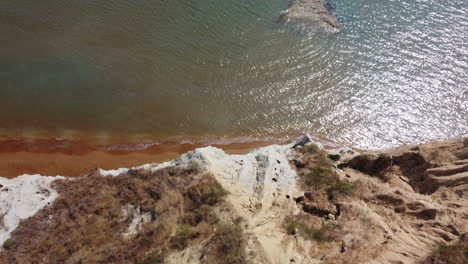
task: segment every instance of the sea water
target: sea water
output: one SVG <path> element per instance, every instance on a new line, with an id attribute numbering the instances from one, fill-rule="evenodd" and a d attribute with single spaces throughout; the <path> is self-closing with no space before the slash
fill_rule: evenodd
<path id="1" fill-rule="evenodd" d="M 19 131 L 47 131 L 58 134 L 69 131 L 103 134 L 144 134 L 156 137 L 179 136 L 267 136 L 307 132 L 343 143 L 366 148 L 378 148 L 433 139 L 468 135 L 468 0 L 329 0 L 332 11 L 344 28 L 339 32 L 331 32 L 315 25 L 285 25 L 278 21 L 279 13 L 287 7 L 287 0 L 123 0 L 101 1 L 79 0 L 1 0 L 0 8 L 0 132 Z"/>

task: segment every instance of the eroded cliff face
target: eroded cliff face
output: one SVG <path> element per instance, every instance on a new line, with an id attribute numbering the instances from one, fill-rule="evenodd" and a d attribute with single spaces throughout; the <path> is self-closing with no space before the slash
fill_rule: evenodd
<path id="1" fill-rule="evenodd" d="M 426 259 L 438 243 L 466 243 L 468 228 L 468 141 L 463 139 L 431 143 L 372 153 L 359 153 L 351 149 L 323 142 L 315 142 L 308 135 L 288 145 L 261 148 L 245 155 L 227 155 L 220 149 L 208 147 L 189 152 L 174 161 L 112 171 L 94 170 L 88 176 L 71 180 L 27 175 L 11 180 L 1 179 L 2 200 L 0 211 L 4 215 L 0 231 L 0 236 L 5 247 L 0 253 L 0 263 L 79 263 L 102 262 L 125 263 L 410 263 L 418 263 Z M 21 192 L 32 183 L 36 191 Z M 28 214 L 21 214 L 26 208 L 32 208 Z"/>

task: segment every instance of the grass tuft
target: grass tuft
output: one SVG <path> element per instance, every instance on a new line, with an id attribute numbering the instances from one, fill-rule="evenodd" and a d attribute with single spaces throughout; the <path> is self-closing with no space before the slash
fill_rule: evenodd
<path id="1" fill-rule="evenodd" d="M 188 245 L 189 240 L 193 238 L 194 237 L 194 233 L 191 226 L 187 225 L 179 225 L 177 229 L 176 233 L 171 239 L 171 247 L 174 249 L 181 250 L 185 249 Z"/>
<path id="2" fill-rule="evenodd" d="M 450 245 L 445 244 L 441 243 L 437 247 L 433 252 L 434 253 L 423 262 L 425 264 L 430 264 L 434 263 L 441 264 L 464 264 L 468 263 L 468 242 L 458 242 L 458 243 Z"/>
<path id="3" fill-rule="evenodd" d="M 238 264 L 242 264 L 246 263 L 246 254 L 244 244 L 244 239 L 242 229 L 239 224 L 227 223 L 223 223 L 218 225 L 217 230 L 217 242 L 220 255 L 222 259 L 222 263 Z"/>
<path id="4" fill-rule="evenodd" d="M 2 246 L 5 250 L 9 250 L 12 246 L 14 242 L 13 241 L 12 239 L 7 239 L 3 244 L 3 246 Z"/>
<path id="5" fill-rule="evenodd" d="M 312 187 L 316 188 L 320 188 L 326 185 L 331 180 L 335 177 L 335 174 L 332 169 L 331 165 L 328 160 L 324 157 L 320 157 L 317 161 L 315 165 L 305 176 L 305 184 Z"/>
<path id="6" fill-rule="evenodd" d="M 335 181 L 335 183 L 328 187 L 327 192 L 329 199 L 332 200 L 338 197 L 339 196 L 349 196 L 353 194 L 355 187 L 353 183 L 346 179 L 342 180 L 338 178 Z"/>
<path id="7" fill-rule="evenodd" d="M 325 188 L 329 198 L 331 200 L 339 196 L 348 196 L 352 194 L 354 190 L 354 184 L 346 179 L 342 181 L 334 171 L 330 162 L 326 157 L 320 156 L 316 162 L 314 166 L 305 176 L 304 181 L 306 185 L 314 188 L 315 189 L 320 189 Z"/>
<path id="8" fill-rule="evenodd" d="M 162 254 L 158 254 L 154 253 L 156 254 L 152 254 L 145 258 L 140 264 L 157 264 L 164 263 L 164 256 Z"/>
<path id="9" fill-rule="evenodd" d="M 202 171 L 202 168 L 199 162 L 195 161 L 191 160 L 193 161 L 190 161 L 187 165 L 187 170 L 193 173 L 198 173 Z"/>
<path id="10" fill-rule="evenodd" d="M 307 240 L 312 240 L 318 242 L 318 243 L 329 242 L 333 240 L 332 229 L 333 229 L 332 225 L 327 224 L 323 225 L 319 228 L 312 227 L 301 221 L 293 218 L 287 218 L 285 227 L 287 234 L 292 235 L 298 234 Z"/>
<path id="11" fill-rule="evenodd" d="M 310 143 L 306 144 L 303 148 L 303 149 L 306 153 L 313 154 L 320 152 L 320 150 L 318 146 L 316 144 L 312 143 Z"/>
<path id="12" fill-rule="evenodd" d="M 204 203 L 210 205 L 214 205 L 220 203 L 228 193 L 218 182 L 214 181 L 212 184 L 208 185 L 208 189 L 207 187 L 206 193 L 204 193 L 203 199 Z"/>

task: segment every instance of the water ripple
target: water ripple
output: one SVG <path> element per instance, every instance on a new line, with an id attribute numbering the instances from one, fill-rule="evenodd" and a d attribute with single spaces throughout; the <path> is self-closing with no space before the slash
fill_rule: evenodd
<path id="1" fill-rule="evenodd" d="M 109 2 L 48 0 L 42 1 L 15 0 L 0 2 L 0 94 L 2 129 L 23 128 L 54 130 L 91 130 L 100 133 L 143 133 L 164 136 L 227 136 L 250 135 L 260 136 L 291 133 L 308 132 L 344 143 L 367 148 L 378 148 L 433 139 L 468 135 L 468 2 L 464 0 L 447 0 L 333 1 L 337 17 L 344 27 L 340 33 L 331 33 L 317 27 L 284 25 L 277 22 L 279 12 L 287 6 L 287 0 L 221 1 L 131 1 L 118 0 Z"/>

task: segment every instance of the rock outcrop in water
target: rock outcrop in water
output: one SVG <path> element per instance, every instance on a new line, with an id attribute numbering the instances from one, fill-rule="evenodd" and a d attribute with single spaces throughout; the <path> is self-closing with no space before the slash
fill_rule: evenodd
<path id="1" fill-rule="evenodd" d="M 325 27 L 334 31 L 339 31 L 341 28 L 341 26 L 331 12 L 327 6 L 324 0 L 290 0 L 288 8 L 280 14 L 280 21 L 287 22 L 297 23 L 314 24 L 321 25 Z"/>
<path id="2" fill-rule="evenodd" d="M 149 164 L 134 168 L 109 171 L 97 169 L 85 177 L 69 179 L 25 175 L 11 180 L 1 178 L 0 237 L 3 247 L 0 251 L 0 263 L 250 263 L 418 263 L 426 259 L 438 243 L 466 243 L 468 228 L 468 141 L 458 140 L 436 142 L 377 153 L 361 154 L 351 149 L 330 144 L 319 144 L 307 136 L 289 145 L 264 147 L 245 155 L 227 155 L 220 149 L 207 147 L 186 153 L 176 160 L 161 164 Z M 30 209 L 27 215 L 21 213 Z"/>

